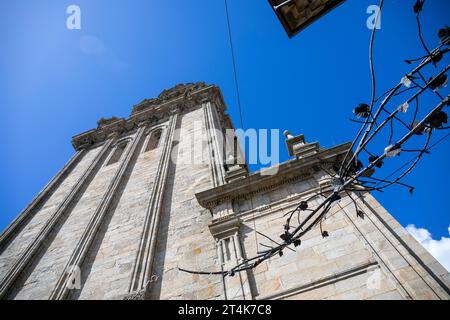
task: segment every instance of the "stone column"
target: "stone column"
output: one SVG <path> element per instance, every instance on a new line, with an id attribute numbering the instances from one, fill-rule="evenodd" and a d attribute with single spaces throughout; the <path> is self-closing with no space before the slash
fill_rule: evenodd
<path id="1" fill-rule="evenodd" d="M 90 249 L 98 230 L 100 227 L 126 173 L 129 167 L 135 158 L 141 144 L 145 126 L 140 126 L 137 130 L 134 138 L 125 151 L 125 155 L 122 157 L 123 159 L 107 189 L 77 244 L 63 272 L 60 276 L 55 287 L 50 296 L 50 300 L 60 300 L 65 298 L 69 291 L 68 285 L 72 278 L 72 273 L 75 268 L 81 269 L 82 264 Z"/>
<path id="2" fill-rule="evenodd" d="M 21 255 L 8 271 L 6 275 L 0 282 L 0 299 L 4 298 L 5 296 L 16 280 L 30 262 L 40 248 L 43 243 L 54 229 L 61 219 L 68 211 L 85 184 L 95 175 L 99 168 L 99 164 L 103 162 L 104 158 L 110 146 L 111 141 L 107 141 L 103 146 L 101 150 L 84 173 L 78 180 L 70 192 L 64 199 L 46 223 L 44 227 L 40 230 L 36 237 L 24 251 Z"/>
<path id="3" fill-rule="evenodd" d="M 211 102 L 206 102 L 202 106 L 204 112 L 205 126 L 207 139 L 208 143 L 210 163 L 210 166 L 212 174 L 212 180 L 214 188 L 225 183 L 224 155 L 224 147 L 225 143 L 223 135 L 219 136 L 222 131 L 217 125 L 217 113 L 214 112 Z"/>
<path id="4" fill-rule="evenodd" d="M 216 240 L 218 251 L 218 255 L 222 271 L 229 271 L 244 260 L 241 244 L 239 237 L 239 228 L 240 222 L 238 218 L 227 216 L 222 213 L 216 213 L 215 216 L 223 217 L 216 222 L 213 222 L 209 227 L 212 234 Z M 225 299 L 230 300 L 249 300 L 253 299 L 249 282 L 247 271 L 240 272 L 237 272 L 233 275 L 227 275 L 223 278 L 224 292 Z M 228 212 L 231 210 L 230 206 L 221 206 L 218 210 Z"/>
<path id="5" fill-rule="evenodd" d="M 219 256 L 220 258 L 222 271 L 228 271 L 243 261 L 243 259 L 239 237 L 239 233 L 237 229 L 233 234 L 221 239 L 216 239 L 220 242 L 219 251 Z M 247 271 L 241 271 L 243 272 L 238 272 L 233 275 L 228 275 L 224 277 L 224 289 L 225 299 L 230 300 L 251 300 L 252 296 L 248 278 Z"/>
<path id="6" fill-rule="evenodd" d="M 139 248 L 133 268 L 132 276 L 129 287 L 129 294 L 123 299 L 145 299 L 146 294 L 153 266 L 153 262 L 160 218 L 162 211 L 162 204 L 163 196 L 165 191 L 168 173 L 171 157 L 172 146 L 174 137 L 174 132 L 176 128 L 178 115 L 174 114 L 170 117 L 163 144 L 163 149 L 161 153 L 160 159 L 153 186 L 149 199 Z"/>

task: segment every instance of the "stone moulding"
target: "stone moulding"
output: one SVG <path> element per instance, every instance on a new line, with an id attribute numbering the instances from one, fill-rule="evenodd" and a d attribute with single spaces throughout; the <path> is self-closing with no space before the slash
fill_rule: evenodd
<path id="1" fill-rule="evenodd" d="M 269 205 L 265 205 L 261 207 L 256 207 L 252 209 L 246 211 L 236 212 L 237 216 L 244 222 L 252 221 L 254 219 L 258 219 L 276 212 L 292 209 L 297 206 L 300 199 L 305 199 L 313 194 L 318 193 L 323 190 L 319 187 L 316 187 L 295 195 L 291 197 L 281 199 L 273 202 Z"/>
<path id="2" fill-rule="evenodd" d="M 201 82 L 194 84 L 181 84 L 171 89 L 163 91 L 157 99 L 147 99 L 140 103 L 134 106 L 132 113 L 128 119 L 114 117 L 107 119 L 99 119 L 97 128 L 88 131 L 72 137 L 72 146 L 77 150 L 88 147 L 96 143 L 106 140 L 110 134 L 115 133 L 120 135 L 128 132 L 136 128 L 143 123 L 150 125 L 155 125 L 166 120 L 174 113 L 179 113 L 199 106 L 207 101 L 214 102 L 215 106 L 220 110 L 219 114 L 224 114 L 226 108 L 223 97 L 219 88 L 214 85 L 207 85 Z M 227 128 L 232 127 L 231 121 L 227 115 L 222 115 L 221 122 L 227 125 Z"/>
<path id="3" fill-rule="evenodd" d="M 246 178 L 241 179 L 195 194 L 200 205 L 210 210 L 220 204 L 225 202 L 248 198 L 262 192 L 271 190 L 287 183 L 311 176 L 312 167 L 320 163 L 319 159 L 329 161 L 335 159 L 345 153 L 350 147 L 352 143 L 345 143 L 329 149 L 325 149 L 320 151 L 316 154 L 305 157 L 301 159 L 294 159 L 286 162 L 280 165 L 278 173 L 272 176 L 263 176 L 258 172 L 251 175 Z"/>
<path id="4" fill-rule="evenodd" d="M 298 285 L 293 288 L 280 292 L 262 297 L 256 298 L 259 300 L 277 300 L 284 299 L 290 296 L 303 293 L 309 291 L 341 281 L 363 274 L 368 273 L 379 268 L 378 261 L 372 260 L 366 263 L 341 272 L 337 274 L 333 274 L 327 277 L 319 279 L 315 281 L 309 283 L 303 284 Z"/>
<path id="5" fill-rule="evenodd" d="M 238 224 L 245 223 L 262 218 L 268 215 L 286 210 L 292 209 L 297 206 L 300 199 L 305 199 L 316 193 L 323 192 L 331 192 L 332 188 L 331 184 L 325 186 L 312 188 L 305 191 L 273 202 L 269 205 L 258 206 L 246 211 L 235 212 L 235 214 L 218 217 L 214 217 L 209 227 L 212 235 L 222 228 L 227 228 L 231 221 L 237 221 Z"/>

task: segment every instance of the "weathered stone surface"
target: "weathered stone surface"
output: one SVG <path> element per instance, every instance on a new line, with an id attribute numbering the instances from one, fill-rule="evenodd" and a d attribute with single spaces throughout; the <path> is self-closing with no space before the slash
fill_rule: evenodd
<path id="1" fill-rule="evenodd" d="M 57 189 L 47 200 L 41 207 L 37 208 L 32 212 L 32 216 L 24 227 L 16 235 L 0 255 L 0 279 L 6 274 L 9 268 L 23 251 L 28 246 L 39 231 L 50 217 L 58 205 L 62 202 L 64 197 L 68 194 L 78 179 L 83 173 L 97 154 L 100 148 L 95 148 L 84 155 L 80 162 L 75 167 L 64 180 Z"/>

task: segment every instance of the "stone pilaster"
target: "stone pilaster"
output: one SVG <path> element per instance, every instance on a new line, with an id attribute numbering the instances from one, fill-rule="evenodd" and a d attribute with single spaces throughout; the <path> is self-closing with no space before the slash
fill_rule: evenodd
<path id="1" fill-rule="evenodd" d="M 81 149 L 76 152 L 74 156 L 70 159 L 58 173 L 31 202 L 7 228 L 3 232 L 0 236 L 0 254 L 8 243 L 11 238 L 31 217 L 34 212 L 40 207 L 40 205 L 46 201 L 54 191 L 62 182 L 72 170 L 80 161 L 86 153 L 86 149 Z"/>
<path id="2" fill-rule="evenodd" d="M 218 210 L 222 212 L 221 214 L 215 214 L 216 217 L 221 215 L 222 217 L 210 224 L 209 228 L 216 241 L 221 270 L 224 271 L 229 271 L 244 260 L 239 233 L 240 222 L 238 218 L 228 216 L 223 214 L 224 212 L 232 212 L 231 204 L 228 203 L 221 206 Z M 247 272 L 252 272 L 250 271 L 244 271 L 223 277 L 224 295 L 225 299 L 230 300 L 253 300 Z"/>
<path id="3" fill-rule="evenodd" d="M 173 113 L 170 117 L 163 144 L 163 149 L 161 154 L 153 188 L 149 200 L 139 248 L 133 268 L 132 276 L 129 288 L 129 293 L 124 299 L 138 298 L 145 299 L 147 288 L 151 274 L 160 218 L 162 210 L 162 201 L 166 186 L 168 171 L 170 166 L 172 146 L 174 138 L 174 132 L 176 128 L 178 115 Z"/>
<path id="4" fill-rule="evenodd" d="M 224 164 L 224 147 L 225 143 L 223 135 L 219 136 L 223 131 L 217 126 L 217 114 L 214 109 L 215 109 L 210 102 L 207 102 L 202 105 L 204 112 L 204 116 L 205 126 L 208 144 L 210 164 L 211 169 L 213 186 L 215 187 L 224 183 L 225 172 L 223 162 Z"/>
<path id="5" fill-rule="evenodd" d="M 138 146 L 141 145 L 143 134 L 145 130 L 145 127 L 139 127 L 132 142 L 128 146 L 122 159 L 123 159 L 107 189 L 100 203 L 91 218 L 86 228 L 78 242 L 63 272 L 60 276 L 54 289 L 51 294 L 50 299 L 55 300 L 65 299 L 69 290 L 68 283 L 71 279 L 71 270 L 75 267 L 81 268 L 83 262 L 92 244 L 97 232 L 100 227 L 109 208 L 117 192 L 127 170 L 139 149 Z"/>
<path id="6" fill-rule="evenodd" d="M 99 166 L 103 161 L 111 142 L 107 141 L 103 146 L 102 149 L 92 162 L 86 171 L 78 180 L 68 195 L 64 199 L 44 226 L 39 232 L 36 237 L 24 251 L 21 255 L 8 271 L 0 283 L 0 299 L 4 298 L 10 288 L 11 288 L 15 281 L 35 255 L 43 243 L 69 209 L 83 187 L 95 174 L 99 168 Z"/>

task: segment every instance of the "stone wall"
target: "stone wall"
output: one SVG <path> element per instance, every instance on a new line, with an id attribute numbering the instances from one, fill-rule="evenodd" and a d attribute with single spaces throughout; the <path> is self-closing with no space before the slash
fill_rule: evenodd
<path id="1" fill-rule="evenodd" d="M 161 147 L 144 153 L 148 137 L 139 146 L 137 159 L 128 173 L 120 191 L 115 195 L 116 199 L 109 211 L 105 221 L 99 230 L 92 248 L 84 264 L 82 271 L 82 290 L 72 290 L 70 299 L 112 299 L 119 298 L 127 293 L 130 282 L 132 268 L 138 249 L 150 193 L 153 187 L 157 167 L 161 154 Z M 167 132 L 166 123 L 161 125 L 165 129 L 160 140 L 163 141 Z M 147 137 L 152 134 L 155 128 L 148 128 Z"/>
<path id="2" fill-rule="evenodd" d="M 192 269 L 218 270 L 216 248 L 214 239 L 209 231 L 208 226 L 211 220 L 211 213 L 199 205 L 195 197 L 195 193 L 212 187 L 211 174 L 208 164 L 208 148 L 203 148 L 203 154 L 195 154 L 194 165 L 177 161 L 172 162 L 172 166 L 169 172 L 167 191 L 164 199 L 161 226 L 158 235 L 157 252 L 155 256 L 155 267 L 153 273 L 160 278 L 150 288 L 150 298 L 155 299 L 208 299 L 220 297 L 223 293 L 220 277 L 202 277 L 181 272 L 176 267 Z M 183 115 L 179 120 L 179 127 L 185 130 L 183 135 L 177 137 L 179 150 L 192 150 L 193 141 L 189 137 L 195 136 L 194 130 L 205 130 L 204 124 L 200 127 L 195 127 L 194 122 L 203 119 L 203 108 Z"/>
<path id="3" fill-rule="evenodd" d="M 47 240 L 45 244 L 40 250 L 36 259 L 31 263 L 31 267 L 22 274 L 23 280 L 18 283 L 15 287 L 9 298 L 22 299 L 48 299 L 59 277 L 63 273 L 68 260 L 100 201 L 104 195 L 108 185 L 117 169 L 119 162 L 105 167 L 105 160 L 103 165 L 86 188 L 71 211 L 67 213 L 62 222 Z"/>
<path id="4" fill-rule="evenodd" d="M 260 264 L 256 269 L 248 272 L 248 276 L 253 298 L 260 299 L 449 299 L 449 295 L 444 288 L 449 286 L 449 273 L 418 243 L 392 217 L 370 194 L 365 194 L 358 204 L 364 213 L 364 218 L 358 217 L 353 202 L 347 197 L 343 198 L 327 216 L 321 227 L 317 226 L 303 237 L 301 245 L 293 250 L 285 249 L 281 258 L 277 256 Z M 308 180 L 296 184 L 303 184 L 304 188 L 299 187 L 299 194 L 289 192 L 289 196 L 283 200 L 276 202 L 277 193 L 281 199 L 286 196 L 286 189 L 292 189 L 291 185 L 258 196 L 247 202 L 247 208 L 253 206 L 254 210 L 248 210 L 239 214 L 241 222 L 239 236 L 244 252 L 244 256 L 251 257 L 256 255 L 256 242 L 272 246 L 276 244 L 258 234 L 255 240 L 254 229 L 278 241 L 286 220 L 285 214 L 311 195 L 311 184 Z M 321 228 L 329 233 L 328 237 L 322 237 Z M 318 204 L 316 200 L 309 202 L 311 207 Z M 308 212 L 304 212 L 299 218 L 304 219 Z M 258 244 L 259 251 L 266 249 Z M 299 225 L 296 220 L 293 225 Z"/>

